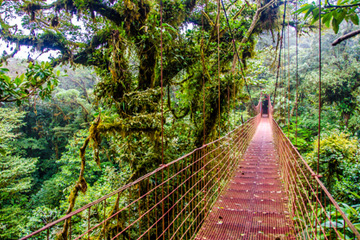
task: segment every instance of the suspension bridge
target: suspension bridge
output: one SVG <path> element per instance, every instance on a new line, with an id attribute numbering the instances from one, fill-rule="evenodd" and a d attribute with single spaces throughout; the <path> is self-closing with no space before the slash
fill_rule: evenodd
<path id="1" fill-rule="evenodd" d="M 273 109 L 270 96 L 261 94 L 258 105 L 254 109 L 256 114 L 245 123 L 215 141 L 208 143 L 173 161 L 161 164 L 157 169 L 82 207 L 41 228 L 20 239 L 59 239 L 63 240 L 92 239 L 122 239 L 175 240 L 188 239 L 204 240 L 301 239 L 314 239 L 318 240 L 329 239 L 360 239 L 360 235 L 356 227 L 345 214 L 321 181 L 318 171 L 313 171 L 281 129 L 273 117 Z M 320 138 L 321 103 L 321 24 L 319 24 L 319 134 Z M 281 63 L 281 50 L 283 46 L 286 8 L 285 2 L 274 99 L 276 99 L 276 91 Z M 241 71 L 243 71 L 236 44 L 227 16 L 223 1 L 221 1 L 234 47 L 234 55 L 238 61 Z M 160 31 L 161 47 L 161 111 L 163 115 L 163 85 L 162 54 L 163 50 L 162 31 Z M 219 102 L 220 106 L 220 60 L 218 56 Z M 160 26 L 162 30 L 162 2 L 160 2 Z M 218 50 L 219 56 L 219 24 L 217 24 Z M 220 0 L 218 4 L 217 23 L 220 15 Z M 244 78 L 247 91 L 251 97 L 250 91 Z M 296 64 L 296 80 L 298 85 L 298 73 Z M 298 45 L 298 34 L 296 34 L 296 48 Z M 163 119 L 162 121 L 162 138 L 163 136 Z M 296 49 L 296 63 L 298 59 Z"/>
<path id="2" fill-rule="evenodd" d="M 272 117 L 272 106 L 268 96 L 268 110 L 263 109 L 261 99 L 256 108 L 258 114 L 225 136 L 194 150 L 180 158 L 168 163 L 109 194 L 41 228 L 22 239 L 188 239 L 226 240 L 251 239 L 360 239 L 360 234 L 322 183 L 319 176 L 311 169 Z"/>

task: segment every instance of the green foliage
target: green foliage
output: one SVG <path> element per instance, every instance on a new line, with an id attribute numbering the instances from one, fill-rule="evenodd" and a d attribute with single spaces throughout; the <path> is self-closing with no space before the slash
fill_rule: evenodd
<path id="1" fill-rule="evenodd" d="M 6 75 L 8 69 L 4 68 L 0 68 L 0 102 L 16 102 L 18 106 L 24 101 L 28 101 L 30 97 L 34 97 L 38 96 L 42 99 L 49 99 L 52 92 L 58 84 L 58 77 L 60 74 L 59 70 L 56 74 L 53 73 L 53 69 L 49 62 L 35 63 L 30 62 L 27 69 L 26 73 L 16 77 L 12 79 L 12 78 Z"/>
<path id="2" fill-rule="evenodd" d="M 317 218 L 321 222 L 321 226 L 314 224 L 317 226 L 315 231 L 310 232 L 310 239 L 335 239 L 339 237 L 342 239 L 355 239 L 355 236 L 352 231 L 344 220 L 343 216 L 336 209 L 333 205 L 329 204 L 325 209 L 321 208 L 316 208 L 316 204 L 313 204 L 311 208 L 316 210 L 310 214 L 310 219 Z M 342 202 L 338 202 L 341 210 L 355 227 L 358 231 L 360 228 L 360 204 L 350 205 Z M 308 239 L 307 235 L 309 232 L 304 231 L 299 233 L 299 237 L 303 237 L 304 239 Z M 306 222 L 306 219 L 297 219 L 301 221 Z M 337 234 L 334 230 L 335 226 L 337 230 Z M 314 226 L 308 226 L 309 229 Z M 326 217 L 328 214 L 329 218 Z M 325 231 L 326 237 L 324 234 Z"/>
<path id="3" fill-rule="evenodd" d="M 23 112 L 19 112 L 17 108 L 10 109 L 6 108 L 2 108 L 0 112 L 0 150 L 2 155 L 6 155 L 6 149 L 8 148 L 7 143 L 11 142 L 13 140 L 19 135 L 15 132 L 12 131 L 16 129 L 17 129 L 23 125 L 21 118 L 23 117 L 25 113 Z"/>
<path id="4" fill-rule="evenodd" d="M 306 125 L 306 120 L 302 119 L 298 120 L 297 133 L 297 140 L 296 137 L 296 129 L 295 120 L 293 116 L 288 132 L 288 130 L 287 125 L 284 125 L 283 130 L 286 136 L 289 136 L 289 138 L 292 142 L 297 148 L 300 152 L 305 153 L 311 150 L 311 141 L 313 137 L 313 131 L 309 128 Z"/>
<path id="5" fill-rule="evenodd" d="M 323 6 L 321 17 L 322 22 L 326 27 L 330 27 L 330 23 L 331 24 L 333 31 L 337 34 L 339 31 L 341 23 L 345 20 L 347 22 L 351 22 L 356 25 L 359 25 L 359 18 L 357 10 L 358 10 L 360 4 L 358 0 L 338 0 L 335 6 L 329 1 L 325 1 L 325 6 Z M 295 13 L 304 13 L 303 17 L 305 20 L 311 16 L 311 24 L 313 24 L 319 20 L 319 12 L 318 5 L 314 2 L 310 3 L 307 3 L 301 6 L 299 10 Z"/>
<path id="6" fill-rule="evenodd" d="M 57 209 L 53 209 L 49 208 L 44 205 L 40 206 L 32 209 L 31 212 L 26 220 L 26 224 L 23 225 L 25 226 L 20 226 L 21 232 L 24 234 L 29 234 L 33 231 L 39 228 L 39 226 L 42 226 L 52 222 L 59 218 L 61 216 L 59 210 Z M 44 233 L 37 236 L 37 239 L 46 238 L 46 234 Z M 54 232 L 58 228 L 54 227 L 51 232 L 53 236 Z"/>
<path id="7" fill-rule="evenodd" d="M 22 99 L 21 112 L 11 103 L 4 103 L 8 108 L 1 108 L 0 115 L 0 148 L 4 154 L 0 159 L 1 171 L 0 183 L 1 187 L 0 232 L 0 239 L 16 239 L 36 229 L 40 226 L 64 213 L 64 209 L 59 210 L 60 201 L 66 199 L 67 189 L 76 178 L 74 172 L 79 170 L 73 166 L 78 164 L 78 149 L 81 144 L 81 139 L 77 139 L 77 149 L 73 149 L 73 159 L 68 167 L 69 177 L 59 177 L 64 183 L 54 182 L 54 185 L 48 184 L 65 163 L 59 160 L 63 153 L 69 157 L 65 148 L 74 133 L 88 126 L 87 122 L 93 113 L 90 103 L 93 99 L 92 88 L 96 80 L 88 69 L 83 68 L 78 71 L 74 70 L 67 70 L 73 77 L 59 76 L 62 88 L 57 87 L 50 91 L 43 89 L 47 99 L 45 102 L 37 95 L 36 105 L 29 105 L 26 98 Z M 24 72 L 23 76 L 30 72 L 29 77 L 38 79 L 42 77 L 41 72 L 50 73 L 45 71 L 49 64 L 34 64 L 30 70 L 19 61 L 11 60 L 6 76 L 16 76 Z M 57 212 L 51 217 L 47 217 L 49 211 Z M 91 184 L 96 180 L 89 176 Z M 63 67 L 58 73 L 67 69 Z M 92 174 L 96 178 L 100 174 Z"/>
<path id="8" fill-rule="evenodd" d="M 31 174 L 35 169 L 35 164 L 37 160 L 36 159 L 22 158 L 18 156 L 6 156 L 1 158 L 0 163 L 1 170 L 0 189 L 1 193 L 0 194 L 0 201 L 12 198 L 14 194 L 18 193 L 22 193 L 27 191 L 31 188 L 32 182 Z"/>
<path id="9" fill-rule="evenodd" d="M 32 200 L 34 205 L 39 206 L 44 205 L 50 207 L 55 207 L 59 206 L 61 200 L 64 200 L 69 190 L 77 179 L 77 175 L 74 173 L 78 173 L 80 169 L 79 149 L 82 145 L 82 141 L 87 135 L 87 130 L 82 130 L 77 132 L 73 138 L 69 140 L 67 147 L 67 151 L 64 152 L 59 160 L 56 161 L 58 168 L 57 172 L 49 179 L 44 182 L 40 190 L 33 196 Z M 88 164 L 88 170 L 86 173 L 86 178 L 88 183 L 91 184 L 95 182 L 101 175 L 100 169 L 96 166 L 95 162 L 90 161 Z M 91 153 L 86 154 L 87 159 L 91 160 L 93 157 Z"/>
<path id="10" fill-rule="evenodd" d="M 33 158 L 24 158 L 15 154 L 11 144 L 20 135 L 15 133 L 22 124 L 23 112 L 19 112 L 16 108 L 11 109 L 1 108 L 0 115 L 0 139 L 2 154 L 0 158 L 0 228 L 0 237 L 3 239 L 12 239 L 17 238 L 21 224 L 25 219 L 23 214 L 21 214 L 22 209 L 26 204 L 28 200 L 26 193 L 31 189 L 33 182 L 32 174 L 35 170 L 37 159 Z"/>
<path id="11" fill-rule="evenodd" d="M 348 135 L 336 131 L 322 136 L 320 143 L 320 158 L 319 173 L 323 176 L 322 180 L 329 190 L 339 199 L 345 200 L 349 201 L 352 197 L 346 195 L 353 191 L 356 193 L 359 189 L 353 187 L 359 184 L 358 179 L 354 179 L 359 170 L 357 165 L 355 165 L 357 159 L 356 154 L 359 150 L 359 145 L 356 139 L 349 139 Z M 308 154 L 307 158 L 312 168 L 317 169 L 317 140 L 314 143 L 314 150 Z M 357 170 L 350 174 L 352 168 Z M 351 179 L 356 181 L 351 182 L 349 180 Z"/>

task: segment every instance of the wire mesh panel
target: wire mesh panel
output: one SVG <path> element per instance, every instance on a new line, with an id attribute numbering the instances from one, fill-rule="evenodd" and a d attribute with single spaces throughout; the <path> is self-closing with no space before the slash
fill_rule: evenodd
<path id="1" fill-rule="evenodd" d="M 287 204 L 288 200 L 287 196 L 284 191 L 284 185 L 279 172 L 279 163 L 272 139 L 272 132 L 269 118 L 264 116 L 261 121 L 253 138 L 242 159 L 238 166 L 234 176 L 218 200 L 196 236 L 196 240 L 216 240 L 220 239 L 233 240 L 290 239 L 295 239 L 292 222 Z"/>
<path id="2" fill-rule="evenodd" d="M 282 176 L 289 199 L 289 204 L 296 231 L 296 235 L 297 239 L 360 239 L 360 235 L 355 227 L 344 213 L 321 181 L 319 176 L 314 172 L 285 135 L 273 118 L 272 125 L 275 145 L 280 159 L 280 168 Z M 270 104 L 271 111 L 269 111 L 272 115 L 272 108 Z"/>
<path id="3" fill-rule="evenodd" d="M 216 141 L 209 143 L 174 161 L 162 165 L 157 169 L 105 196 L 71 213 L 27 236 L 21 239 L 168 239 L 190 239 L 194 237 L 204 219 L 233 174 L 252 137 L 260 119 L 259 115 L 250 119 L 244 124 Z"/>

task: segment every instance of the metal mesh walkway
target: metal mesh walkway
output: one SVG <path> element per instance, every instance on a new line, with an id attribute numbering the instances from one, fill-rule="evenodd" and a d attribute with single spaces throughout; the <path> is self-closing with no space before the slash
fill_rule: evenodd
<path id="1" fill-rule="evenodd" d="M 218 239 L 224 240 L 253 239 L 294 239 L 288 207 L 288 202 L 280 176 L 279 161 L 273 143 L 272 131 L 269 118 L 262 118 L 254 136 L 234 176 L 206 219 L 195 239 L 205 239 L 209 240 Z"/>

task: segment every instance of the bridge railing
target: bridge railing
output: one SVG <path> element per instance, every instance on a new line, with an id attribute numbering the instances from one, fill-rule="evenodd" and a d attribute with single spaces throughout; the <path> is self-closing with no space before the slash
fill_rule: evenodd
<path id="1" fill-rule="evenodd" d="M 315 173 L 303 158 L 291 142 L 285 135 L 275 120 L 271 118 L 273 131 L 274 141 L 280 160 L 281 175 L 284 181 L 285 187 L 289 197 L 289 206 L 295 229 L 297 239 L 360 239 L 360 235 L 356 228 L 345 214 L 321 181 L 319 176 Z M 272 113 L 272 108 L 269 100 L 270 106 L 270 113 Z"/>
<path id="2" fill-rule="evenodd" d="M 260 115 L 248 120 L 247 122 L 221 138 L 196 149 L 180 158 L 164 165 L 134 181 L 103 197 L 43 227 L 22 239 L 157 239 L 190 239 L 194 236 L 220 194 L 232 176 L 240 160 L 253 136 L 260 119 Z"/>

